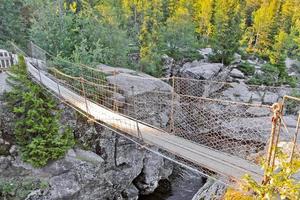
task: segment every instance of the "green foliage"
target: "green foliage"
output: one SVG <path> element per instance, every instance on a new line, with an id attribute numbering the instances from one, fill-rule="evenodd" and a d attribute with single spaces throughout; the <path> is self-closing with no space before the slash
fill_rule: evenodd
<path id="1" fill-rule="evenodd" d="M 166 54 L 171 57 L 178 61 L 185 59 L 193 60 L 201 58 L 197 51 L 197 47 L 199 47 L 195 32 L 195 25 L 189 20 L 185 19 L 177 20 L 171 18 L 166 22 L 166 26 L 162 27 L 159 33 L 159 50 L 160 54 Z"/>
<path id="2" fill-rule="evenodd" d="M 264 166 L 269 180 L 267 184 L 262 184 L 258 183 L 254 180 L 247 174 L 244 179 L 246 183 L 244 186 L 246 191 L 249 190 L 253 191 L 256 199 L 278 199 L 280 196 L 280 199 L 300 199 L 300 182 L 295 180 L 292 176 L 300 171 L 300 160 L 298 155 L 295 155 L 292 163 L 289 162 L 288 155 L 284 153 L 278 148 L 278 152 L 277 156 L 278 162 L 275 170 L 271 170 L 271 169 Z"/>
<path id="3" fill-rule="evenodd" d="M 171 56 L 180 64 L 183 60 L 189 60 L 198 59 L 197 48 L 204 47 L 212 47 L 215 53 L 210 57 L 210 61 L 231 64 L 234 53 L 239 51 L 243 59 L 247 59 L 250 54 L 264 59 L 277 66 L 279 70 L 280 82 L 289 82 L 294 83 L 295 81 L 284 74 L 284 67 L 281 63 L 287 56 L 299 59 L 300 51 L 300 7 L 296 0 L 270 0 L 266 1 L 258 0 L 200 0 L 141 0 L 137 1 L 127 0 L 103 0 L 99 1 L 79 0 L 64 0 L 56 2 L 48 0 L 11 0 L 0 0 L 0 11 L 6 14 L 0 17 L 0 45 L 11 39 L 25 45 L 25 40 L 28 36 L 41 47 L 55 55 L 65 59 L 94 66 L 100 63 L 116 66 L 134 68 L 158 76 L 162 74 L 161 59 L 164 54 Z M 26 31 L 30 23 L 30 32 Z M 259 82 L 258 78 L 254 82 Z"/>
<path id="4" fill-rule="evenodd" d="M 285 112 L 288 114 L 292 114 L 296 116 L 298 114 L 299 110 L 299 102 L 291 99 L 289 99 L 285 102 L 286 108 Z M 295 97 L 300 98 L 300 91 L 295 89 L 293 89 L 291 93 L 291 94 L 288 95 Z"/>
<path id="5" fill-rule="evenodd" d="M 128 55 L 130 51 L 130 47 L 129 45 L 131 41 L 128 37 L 125 31 L 121 30 L 118 25 L 118 21 L 114 18 L 108 21 L 103 18 L 105 16 L 99 16 L 99 9 L 89 7 L 79 13 L 75 13 L 66 8 L 60 12 L 56 11 L 59 9 L 53 2 L 43 4 L 43 9 L 39 9 L 36 13 L 35 19 L 31 28 L 31 37 L 33 41 L 46 50 L 52 53 L 79 63 L 94 65 L 101 63 L 115 66 L 128 67 L 129 65 L 129 60 Z M 106 12 L 114 12 L 113 10 L 105 11 Z"/>
<path id="6" fill-rule="evenodd" d="M 249 63 L 247 62 L 243 63 L 242 63 L 238 65 L 238 69 L 244 73 L 245 75 L 250 76 L 254 75 L 255 71 L 255 67 Z"/>
<path id="7" fill-rule="evenodd" d="M 9 46 L 8 42 L 13 41 L 21 45 L 21 46 L 25 46 L 26 42 L 25 40 L 28 36 L 28 30 L 29 22 L 28 17 L 29 19 L 29 13 L 25 6 L 24 8 L 23 1 L 21 0 L 0 0 L 0 49 L 3 48 L 8 48 Z"/>
<path id="8" fill-rule="evenodd" d="M 47 182 L 43 180 L 41 180 L 30 178 L 26 178 L 18 180 L 19 179 L 4 179 L 0 178 L 0 199 L 15 200 L 21 200 L 26 198 L 31 191 L 39 189 L 44 190 L 48 188 L 49 187 Z"/>
<path id="9" fill-rule="evenodd" d="M 288 75 L 285 70 L 284 64 L 282 63 L 278 64 L 276 64 L 274 65 L 270 64 L 266 64 L 262 66 L 261 71 L 262 69 L 263 74 L 256 74 L 250 79 L 248 83 L 256 85 L 276 86 L 278 86 L 284 84 L 288 84 L 293 87 L 295 87 L 297 82 L 298 81 L 294 78 L 289 76 Z"/>
<path id="10" fill-rule="evenodd" d="M 240 191 L 235 190 L 231 188 L 227 189 L 227 190 L 225 194 L 224 199 L 225 200 L 253 200 L 255 199 L 251 196 L 247 195 Z"/>
<path id="11" fill-rule="evenodd" d="M 18 143 L 21 147 L 22 157 L 24 161 L 28 162 L 34 166 L 38 167 L 46 165 L 48 161 L 57 159 L 63 156 L 68 149 L 73 146 L 74 140 L 72 132 L 67 128 L 61 128 L 59 123 L 60 113 L 55 109 L 56 105 L 54 101 L 45 92 L 41 87 L 35 84 L 28 78 L 23 57 L 19 57 L 19 64 L 11 68 L 12 75 L 9 79 L 13 89 L 10 93 L 7 94 L 7 99 L 9 103 L 11 110 L 16 116 L 16 120 L 15 135 Z"/>
<path id="12" fill-rule="evenodd" d="M 214 26 L 214 30 L 212 38 L 213 44 L 214 56 L 214 60 L 221 62 L 224 64 L 229 64 L 233 57 L 234 53 L 238 50 L 241 33 L 240 29 L 241 15 L 240 5 L 238 0 L 217 0 L 215 4 Z"/>

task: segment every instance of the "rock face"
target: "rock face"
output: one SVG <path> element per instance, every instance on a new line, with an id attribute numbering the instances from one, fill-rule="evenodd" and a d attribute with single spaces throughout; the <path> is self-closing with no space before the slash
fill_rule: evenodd
<path id="1" fill-rule="evenodd" d="M 241 79 L 245 78 L 245 76 L 241 71 L 237 69 L 233 69 L 230 73 L 230 75 L 234 78 L 241 78 Z"/>
<path id="2" fill-rule="evenodd" d="M 231 83 L 232 86 L 233 87 L 228 89 L 223 92 L 224 97 L 225 97 L 233 101 L 237 101 L 248 102 L 250 101 L 252 95 L 250 91 L 248 89 L 247 85 L 244 83 L 239 83 L 241 84 L 235 83 Z"/>
<path id="3" fill-rule="evenodd" d="M 227 188 L 223 183 L 219 182 L 216 181 L 212 179 L 208 179 L 206 183 L 204 185 L 197 193 L 193 198 L 192 200 L 205 200 L 218 199 L 222 199 L 224 194 L 225 193 Z"/>
<path id="4" fill-rule="evenodd" d="M 198 79 L 210 80 L 211 79 L 218 74 L 223 66 L 222 64 L 218 63 L 206 63 L 195 61 L 191 63 L 186 63 L 181 70 L 181 75 L 182 77 Z"/>
<path id="5" fill-rule="evenodd" d="M 142 73 L 137 72 L 132 70 L 121 68 L 114 68 L 107 66 L 102 65 L 98 67 L 105 72 L 107 76 L 107 80 L 109 84 L 117 85 L 118 91 L 118 95 L 124 97 L 126 103 L 120 110 L 135 118 L 160 128 L 167 128 L 169 122 L 170 110 L 171 112 L 170 104 L 166 105 L 161 103 L 170 101 L 171 97 L 172 87 L 167 83 L 161 80 Z"/>
<path id="6" fill-rule="evenodd" d="M 80 145 L 89 149 L 89 151 L 76 148 L 69 150 L 65 157 L 46 166 L 40 169 L 35 169 L 28 165 L 20 161 L 19 155 L 15 158 L 11 157 L 1 157 L 0 174 L 0 178 L 22 177 L 24 173 L 28 177 L 34 177 L 41 178 L 49 184 L 49 187 L 41 193 L 37 192 L 30 196 L 29 200 L 53 200 L 70 199 L 74 200 L 105 199 L 122 199 L 130 200 L 137 199 L 140 194 L 148 194 L 152 192 L 156 189 L 159 180 L 163 179 L 167 179 L 172 172 L 172 166 L 163 158 L 139 148 L 137 145 L 119 136 L 115 133 L 99 125 L 93 124 L 88 124 L 74 113 L 66 107 L 62 105 L 60 107 L 64 112 L 62 121 L 67 120 L 75 129 L 75 135 Z"/>
<path id="7" fill-rule="evenodd" d="M 68 125 L 74 129 L 74 134 L 78 144 L 76 148 L 69 150 L 65 157 L 59 160 L 52 162 L 45 167 L 39 169 L 35 169 L 21 161 L 17 151 L 17 146 L 13 145 L 16 142 L 11 139 L 13 136 L 13 116 L 7 110 L 4 102 L 0 100 L 0 137 L 1 149 L 5 144 L 5 154 L 0 154 L 0 179 L 9 180 L 13 179 L 21 182 L 28 179 L 33 179 L 40 182 L 43 181 L 47 183 L 48 187 L 44 188 L 40 188 L 28 194 L 28 200 L 78 200 L 103 199 L 112 200 L 116 199 L 121 200 L 137 200 L 140 194 L 147 194 L 153 192 L 161 179 L 167 179 L 172 172 L 173 165 L 163 158 L 140 148 L 134 143 L 118 135 L 112 131 L 100 125 L 88 122 L 87 120 L 63 104 L 59 104 L 59 109 L 63 111 L 62 115 L 61 124 Z M 129 101 L 131 96 L 130 92 L 125 93 L 128 88 L 125 84 L 130 83 L 136 87 L 136 92 L 135 97 L 142 95 L 151 95 L 151 90 L 171 90 L 168 85 L 159 80 L 152 79 L 145 85 L 135 85 L 139 82 L 134 82 L 130 74 L 133 71 L 128 71 L 129 80 L 125 75 L 120 73 L 117 80 L 122 85 L 119 87 L 125 91 L 121 95 L 124 100 Z M 160 117 L 164 119 L 164 123 L 167 124 L 168 118 L 165 114 L 156 112 L 150 116 L 158 118 L 151 119 L 158 123 L 162 123 Z"/>
<path id="8" fill-rule="evenodd" d="M 300 73 L 300 61 L 291 59 L 289 58 L 287 58 L 285 62 L 288 73 L 290 76 L 299 77 Z"/>

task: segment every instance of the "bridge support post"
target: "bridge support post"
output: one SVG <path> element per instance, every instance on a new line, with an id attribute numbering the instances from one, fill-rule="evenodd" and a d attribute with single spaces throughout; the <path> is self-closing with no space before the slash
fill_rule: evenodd
<path id="1" fill-rule="evenodd" d="M 143 141 L 143 139 L 142 134 L 140 130 L 138 121 L 136 121 L 137 133 L 138 136 L 141 141 Z"/>
<path id="2" fill-rule="evenodd" d="M 84 95 L 86 110 L 88 114 L 90 114 L 88 106 L 87 101 L 86 93 L 84 85 L 84 80 L 81 76 L 80 78 L 80 81 L 82 89 L 83 95 Z"/>
<path id="3" fill-rule="evenodd" d="M 274 103 L 272 107 L 273 111 L 272 124 L 271 134 L 269 144 L 267 155 L 266 164 L 263 181 L 263 184 L 267 184 L 269 181 L 269 173 L 273 172 L 275 163 L 276 153 L 276 149 L 278 144 L 280 132 L 281 122 L 281 117 L 283 109 L 282 103 Z"/>
<path id="4" fill-rule="evenodd" d="M 116 99 L 116 97 L 114 97 L 113 100 L 113 111 L 117 112 L 118 110 Z M 114 95 L 112 96 L 116 96 L 117 91 L 116 82 L 117 81 L 115 81 L 113 89 Z M 114 80 L 116 80 L 116 70 L 114 70 L 113 73 Z"/>
<path id="5" fill-rule="evenodd" d="M 290 163 L 292 163 L 295 150 L 297 141 L 298 135 L 300 128 L 300 114 L 299 112 L 298 119 L 296 128 L 296 132 L 295 132 L 292 145 L 293 145 L 292 148 L 289 160 Z"/>
<path id="6" fill-rule="evenodd" d="M 172 76 L 172 90 L 173 88 L 172 92 L 171 103 L 170 118 L 170 133 L 174 131 L 175 127 L 174 116 L 174 109 L 175 93 L 175 76 Z"/>
<path id="7" fill-rule="evenodd" d="M 57 85 L 58 93 L 59 97 L 63 97 L 61 96 L 60 87 L 58 81 L 60 79 L 58 79 L 56 70 L 54 70 L 54 75 L 56 80 L 55 81 Z"/>
<path id="8" fill-rule="evenodd" d="M 40 82 L 41 83 L 42 83 L 42 79 L 40 70 L 38 66 L 36 66 L 36 68 L 38 71 Z"/>

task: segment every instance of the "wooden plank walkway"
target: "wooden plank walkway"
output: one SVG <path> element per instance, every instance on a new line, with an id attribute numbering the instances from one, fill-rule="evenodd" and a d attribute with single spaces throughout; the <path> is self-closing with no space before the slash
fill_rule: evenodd
<path id="1" fill-rule="evenodd" d="M 251 175 L 256 181 L 262 181 L 263 171 L 260 167 L 240 158 L 217 151 L 211 149 L 199 144 L 190 141 L 183 138 L 172 135 L 164 131 L 147 125 L 141 122 L 138 122 L 133 119 L 114 112 L 100 105 L 98 105 L 88 100 L 86 102 L 84 98 L 67 88 L 57 83 L 44 72 L 40 73 L 38 71 L 34 66 L 27 62 L 28 70 L 32 76 L 41 81 L 42 84 L 60 97 L 74 106 L 98 120 L 118 130 L 140 139 L 139 130 L 145 143 L 156 146 L 160 148 L 183 158 L 189 161 L 223 175 L 236 179 L 240 179 L 246 174 Z"/>

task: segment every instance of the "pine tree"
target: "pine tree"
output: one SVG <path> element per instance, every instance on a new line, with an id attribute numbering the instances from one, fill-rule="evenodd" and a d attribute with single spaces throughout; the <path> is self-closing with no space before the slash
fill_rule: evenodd
<path id="1" fill-rule="evenodd" d="M 278 16 L 280 11 L 281 2 L 277 0 L 270 0 L 270 2 L 268 1 L 263 2 L 262 5 L 254 14 L 253 31 L 254 31 L 252 37 L 254 37 L 250 40 L 254 42 L 250 45 L 250 49 L 252 49 L 260 55 L 267 58 L 270 53 L 274 39 L 275 35 L 276 35 L 278 30 L 277 31 L 278 24 L 276 24 L 276 16 Z"/>
<path id="2" fill-rule="evenodd" d="M 213 29 L 212 21 L 213 13 L 213 8 L 214 0 L 202 0 L 200 1 L 195 1 L 193 5 L 194 19 L 195 20 L 197 25 L 196 30 L 196 31 L 200 36 L 201 37 L 208 38 L 211 36 Z"/>
<path id="3" fill-rule="evenodd" d="M 299 1 L 295 0 L 285 0 L 282 6 L 281 11 L 281 15 L 280 26 L 284 32 L 289 33 L 293 22 L 293 18 L 295 14 L 296 10 L 297 12 L 297 7 L 299 7 Z"/>
<path id="4" fill-rule="evenodd" d="M 49 161 L 61 158 L 66 152 L 70 148 L 74 145 L 74 139 L 73 134 L 69 128 L 65 127 L 60 127 L 59 121 L 60 113 L 55 109 L 56 105 L 54 101 L 45 92 L 40 86 L 33 83 L 28 76 L 24 59 L 21 55 L 18 60 L 19 61 L 18 65 L 14 66 L 10 69 L 12 75 L 8 78 L 13 90 L 6 95 L 6 100 L 8 101 L 11 112 L 15 114 L 15 120 L 16 120 L 14 133 L 18 144 L 21 148 L 22 159 L 36 167 L 40 167 L 46 165 Z"/>
<path id="5" fill-rule="evenodd" d="M 176 60 L 189 59 L 198 59 L 197 55 L 200 54 L 195 50 L 198 46 L 198 42 L 195 31 L 196 27 L 195 23 L 194 23 L 192 14 L 190 11 L 192 6 L 190 2 L 184 1 L 178 1 L 175 7 L 173 3 L 171 4 L 172 10 L 170 14 L 169 12 L 169 16 L 164 25 L 164 26 L 160 27 L 159 38 L 159 43 L 158 45 L 160 54 L 166 54 L 170 56 Z"/>
<path id="6" fill-rule="evenodd" d="M 298 6 L 298 11 L 296 12 L 295 13 L 293 17 L 291 29 L 289 37 L 290 41 L 288 44 L 289 46 L 289 54 L 291 57 L 300 58 L 300 12 L 299 14 L 300 9 Z"/>
<path id="7" fill-rule="evenodd" d="M 21 0 L 0 0 L 0 48 L 5 48 L 9 47 L 8 41 L 13 41 L 21 45 L 22 46 L 26 46 L 26 40 L 28 37 L 29 32 L 28 30 L 29 20 L 28 11 Z"/>
<path id="8" fill-rule="evenodd" d="M 157 63 L 159 60 L 156 49 L 157 49 L 157 44 L 159 37 L 158 32 L 163 15 L 162 9 L 163 3 L 162 5 L 162 0 L 153 0 L 152 2 L 148 1 L 145 1 L 143 13 L 144 13 L 143 19 L 139 36 L 140 48 L 140 61 L 141 71 L 144 71 L 149 73 L 155 75 L 156 71 L 159 71 L 158 67 L 157 69 L 159 63 Z"/>
<path id="9" fill-rule="evenodd" d="M 213 38 L 213 48 L 216 58 L 216 60 L 220 61 L 225 64 L 229 64 L 232 57 L 237 50 L 239 46 L 240 35 L 240 24 L 241 20 L 240 5 L 238 0 L 217 0 L 215 5 L 214 26 L 212 40 Z"/>

